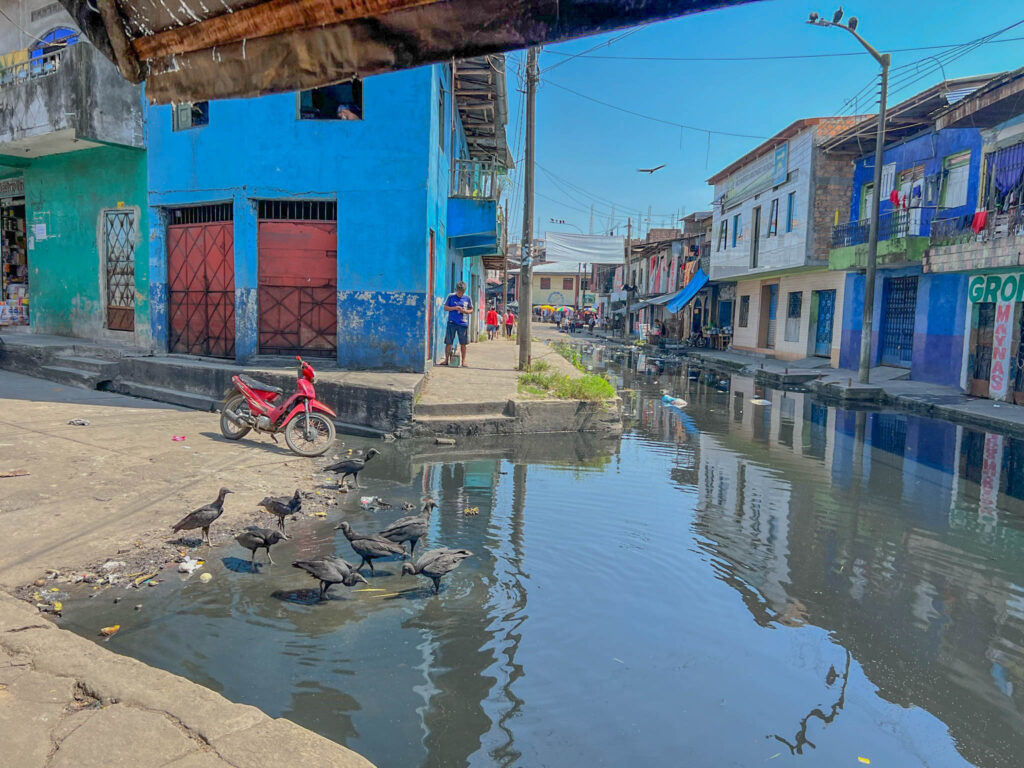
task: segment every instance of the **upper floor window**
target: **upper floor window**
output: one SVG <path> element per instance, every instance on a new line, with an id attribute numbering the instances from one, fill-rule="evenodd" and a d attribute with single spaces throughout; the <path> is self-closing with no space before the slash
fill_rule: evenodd
<path id="1" fill-rule="evenodd" d="M 551 286 L 551 277 L 540 277 L 540 288 L 543 290 L 550 290 Z"/>
<path id="2" fill-rule="evenodd" d="M 172 105 L 172 131 L 179 131 L 207 125 L 209 121 L 209 105 L 207 101 L 200 102 L 188 102 Z"/>
<path id="3" fill-rule="evenodd" d="M 299 118 L 314 120 L 363 120 L 363 96 L 361 79 L 354 79 L 348 82 L 301 91 L 299 95 Z"/>
<path id="4" fill-rule="evenodd" d="M 733 228 L 732 235 L 732 247 L 736 247 L 740 238 L 740 233 L 742 221 L 741 218 L 741 214 L 738 213 L 733 216 L 732 227 Z"/>
<path id="5" fill-rule="evenodd" d="M 79 38 L 79 33 L 74 30 L 63 27 L 58 27 L 41 36 L 35 44 L 30 47 L 30 58 L 35 59 L 77 43 Z"/>
<path id="6" fill-rule="evenodd" d="M 723 250 L 726 246 L 727 242 L 728 226 L 727 220 L 724 216 L 720 222 L 717 246 L 717 251 Z"/>
<path id="7" fill-rule="evenodd" d="M 968 186 L 971 152 L 968 150 L 945 158 L 943 163 L 944 177 L 941 194 L 940 205 L 947 208 L 959 207 L 967 204 Z"/>
<path id="8" fill-rule="evenodd" d="M 795 209 L 796 205 L 795 200 L 796 192 L 789 192 L 787 199 L 786 232 L 792 232 L 795 219 Z"/>
<path id="9" fill-rule="evenodd" d="M 563 278 L 563 285 L 562 283 L 563 290 L 571 290 L 574 286 L 574 282 L 573 278 L 569 277 L 570 278 Z"/>
<path id="10" fill-rule="evenodd" d="M 779 198 L 771 200 L 771 203 L 767 225 L 766 237 L 770 237 L 777 236 L 778 232 Z"/>

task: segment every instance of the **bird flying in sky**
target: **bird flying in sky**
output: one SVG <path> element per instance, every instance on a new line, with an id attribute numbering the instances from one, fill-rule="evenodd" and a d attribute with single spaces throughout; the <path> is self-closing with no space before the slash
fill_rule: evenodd
<path id="1" fill-rule="evenodd" d="M 637 169 L 637 172 L 642 172 L 652 174 L 657 171 L 665 167 L 665 164 L 662 164 L 655 167 L 647 169 Z"/>

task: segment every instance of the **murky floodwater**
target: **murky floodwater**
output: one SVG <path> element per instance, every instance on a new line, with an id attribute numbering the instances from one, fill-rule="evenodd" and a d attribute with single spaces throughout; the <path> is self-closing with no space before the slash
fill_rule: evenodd
<path id="1" fill-rule="evenodd" d="M 787 765 L 854 766 L 862 756 L 874 766 L 1020 766 L 1024 751 L 1024 443 L 904 414 L 852 412 L 823 406 L 804 394 L 762 390 L 747 379 L 670 372 L 641 359 L 637 373 L 598 349 L 590 362 L 619 378 L 631 427 L 621 442 L 541 438 L 414 452 L 405 444 L 387 446 L 388 455 L 363 475 L 364 485 L 396 505 L 393 512 L 363 512 L 354 493 L 326 521 L 307 520 L 273 554 L 279 565 L 251 573 L 238 562 L 249 554 L 233 544 L 215 551 L 209 585 L 193 579 L 137 592 L 111 592 L 70 605 L 63 624 L 91 638 L 106 623 L 123 625 L 107 647 L 177 673 L 356 749 L 381 766 Z M 440 501 L 429 544 L 470 548 L 474 553 L 434 597 L 428 580 L 399 579 L 400 562 L 381 562 L 367 592 L 336 587 L 328 604 L 310 602 L 312 581 L 287 563 L 300 556 L 352 552 L 333 524 L 347 518 L 357 530 L 378 529 L 428 494 Z M 689 401 L 684 409 L 662 405 L 663 388 Z"/>

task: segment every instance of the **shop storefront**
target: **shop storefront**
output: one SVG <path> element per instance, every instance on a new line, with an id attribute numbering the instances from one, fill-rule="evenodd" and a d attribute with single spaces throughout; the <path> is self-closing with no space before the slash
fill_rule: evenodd
<path id="1" fill-rule="evenodd" d="M 1021 342 L 1024 319 L 1024 272 L 972 275 L 968 284 L 968 313 L 966 361 L 962 375 L 962 386 L 973 396 L 1024 404 L 1024 347 Z"/>
<path id="2" fill-rule="evenodd" d="M 29 290 L 28 257 L 32 239 L 26 229 L 24 177 L 0 178 L 0 326 L 27 326 L 29 322 Z"/>

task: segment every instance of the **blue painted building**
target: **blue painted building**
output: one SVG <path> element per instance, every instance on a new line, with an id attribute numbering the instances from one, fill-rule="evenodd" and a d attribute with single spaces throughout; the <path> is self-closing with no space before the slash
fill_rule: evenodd
<path id="1" fill-rule="evenodd" d="M 503 56 L 489 56 L 450 65 L 435 65 L 297 93 L 149 108 L 147 123 L 150 231 L 149 267 L 152 331 L 156 345 L 173 352 L 247 360 L 257 355 L 299 354 L 332 358 L 343 368 L 424 371 L 437 356 L 444 336 L 441 303 L 459 278 L 477 289 L 472 298 L 483 307 L 485 265 L 502 257 L 498 201 L 508 160 L 504 132 L 506 105 Z M 472 83 L 473 100 L 454 94 Z"/>
<path id="2" fill-rule="evenodd" d="M 982 160 L 981 132 L 971 127 L 936 129 L 930 116 L 984 83 L 988 78 L 966 78 L 936 85 L 893 108 L 884 153 L 879 223 L 879 238 L 870 362 L 872 366 L 887 365 L 909 369 L 911 379 L 959 387 L 964 345 L 963 318 L 967 301 L 967 279 L 960 274 L 923 274 L 922 261 L 929 246 L 932 220 L 971 215 L 975 210 Z M 856 151 L 849 209 L 834 229 L 829 257 L 829 269 L 846 271 L 840 358 L 840 368 L 857 369 L 861 352 L 864 299 L 864 269 L 866 262 L 870 207 L 875 194 L 873 140 L 877 118 L 871 118 L 835 137 L 829 148 L 835 153 Z"/>

